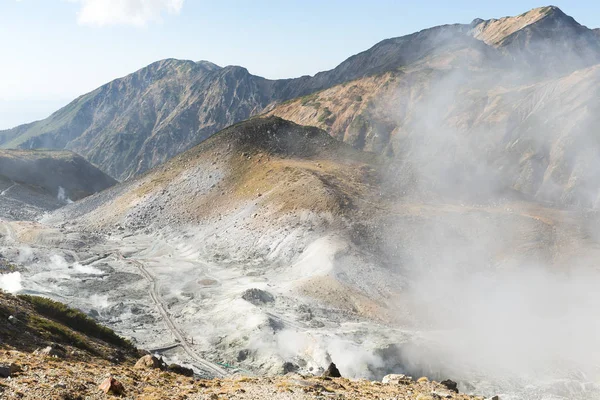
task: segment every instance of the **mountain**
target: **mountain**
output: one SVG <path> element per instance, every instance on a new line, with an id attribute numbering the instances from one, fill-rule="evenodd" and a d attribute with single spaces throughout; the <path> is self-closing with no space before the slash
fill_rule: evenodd
<path id="1" fill-rule="evenodd" d="M 431 54 L 426 59 L 399 70 L 357 79 L 307 96 L 279 104 L 266 114 L 327 130 L 331 135 L 359 149 L 388 155 L 394 166 L 395 174 L 406 177 L 398 185 L 403 193 L 442 193 L 453 198 L 489 199 L 512 192 L 529 199 L 564 206 L 596 208 L 600 200 L 600 178 L 595 172 L 595 156 L 600 150 L 593 127 L 599 124 L 599 104 L 594 95 L 600 87 L 597 44 L 594 34 L 554 7 L 533 10 L 518 17 L 475 22 L 471 33 L 496 47 L 503 53 L 521 57 L 520 62 L 534 66 L 517 69 L 503 65 L 477 64 L 473 58 L 451 54 Z M 553 72 L 531 79 L 540 70 Z M 520 34 L 530 39 L 522 42 Z"/>
<path id="2" fill-rule="evenodd" d="M 158 223 L 190 223 L 212 219 L 220 220 L 231 207 L 237 208 L 236 204 L 247 202 L 253 203 L 252 208 L 273 202 L 269 215 L 254 219 L 250 209 L 243 211 L 246 218 L 252 218 L 255 224 L 302 209 L 322 210 L 339 215 L 352 212 L 353 207 L 348 201 L 348 194 L 360 192 L 368 197 L 366 179 L 376 156 L 359 152 L 337 141 L 322 130 L 300 126 L 275 117 L 265 119 L 256 118 L 231 126 L 195 147 L 142 175 L 57 211 L 57 215 L 68 215 L 74 220 L 83 219 L 90 222 L 94 229 L 111 230 L 119 224 L 136 230 Z M 356 171 L 350 170 L 349 165 L 356 166 Z"/>
<path id="3" fill-rule="evenodd" d="M 205 61 L 197 62 L 168 59 L 154 63 L 132 74 L 109 83 L 75 100 L 46 119 L 0 132 L 0 147 L 71 149 L 110 175 L 121 180 L 138 174 L 201 142 L 224 127 L 269 110 L 281 102 L 320 91 L 342 83 L 408 68 L 435 60 L 437 64 L 428 63 L 435 70 L 461 65 L 466 68 L 494 70 L 501 68 L 504 76 L 516 68 L 526 68 L 528 80 L 535 81 L 549 74 L 565 73 L 597 62 L 600 53 L 598 34 L 578 24 L 554 6 L 531 11 L 521 16 L 488 21 L 476 20 L 472 23 L 440 26 L 398 38 L 384 40 L 366 51 L 351 57 L 332 70 L 294 79 L 270 80 L 255 76 L 242 67 L 230 66 L 222 68 Z"/>
<path id="4" fill-rule="evenodd" d="M 85 197 L 108 188 L 117 182 L 81 157 L 69 151 L 43 150 L 0 150 L 0 217 L 12 219 L 30 219 L 43 212 L 56 209 L 68 203 Z"/>
<path id="5" fill-rule="evenodd" d="M 550 72 L 564 73 L 589 66 L 600 62 L 600 44 L 597 33 L 580 24 L 557 7 L 553 6 L 548 6 L 531 10 L 516 17 L 508 17 L 486 21 L 476 20 L 471 34 L 476 38 L 507 53 L 512 57 L 526 63 L 529 67 L 534 68 L 537 74 L 546 74 Z"/>
<path id="6" fill-rule="evenodd" d="M 344 375 L 378 378 L 393 371 L 439 379 L 450 376 L 472 383 L 474 375 L 460 366 L 463 360 L 474 360 L 452 333 L 428 337 L 426 358 L 419 347 L 411 349 L 413 330 L 419 338 L 431 329 L 444 329 L 458 324 L 461 337 L 472 337 L 482 351 L 495 351 L 498 341 L 484 341 L 490 333 L 472 329 L 472 316 L 489 310 L 477 308 L 489 298 L 490 279 L 501 304 L 514 304 L 496 311 L 509 323 L 496 328 L 506 344 L 518 333 L 518 341 L 537 351 L 538 331 L 523 336 L 518 313 L 524 303 L 552 300 L 565 277 L 593 264 L 599 253 L 598 213 L 555 209 L 506 191 L 492 196 L 484 191 L 486 179 L 470 187 L 472 193 L 406 194 L 404 185 L 413 183 L 413 177 L 393 169 L 383 156 L 359 151 L 319 130 L 273 117 L 251 119 L 225 129 L 202 143 L 139 176 L 51 213 L 36 226 L 11 225 L 43 261 L 43 238 L 53 238 L 53 252 L 73 252 L 72 242 L 89 244 L 75 249 L 104 275 L 86 277 L 84 283 L 72 278 L 55 283 L 38 264 L 31 264 L 25 283 L 79 296 L 69 300 L 81 308 L 98 310 L 100 321 L 135 339 L 145 348 L 167 349 L 164 354 L 184 361 L 190 358 L 182 350 L 171 350 L 174 332 L 184 332 L 190 346 L 203 358 L 243 370 L 277 374 L 296 369 L 303 374 L 318 371 L 333 360 Z M 477 387 L 493 393 L 502 389 L 485 385 L 495 376 L 493 366 Z M 533 285 L 558 279 L 546 292 L 531 291 Z M 531 352 L 511 351 L 510 366 L 517 357 L 527 361 Z M 531 398 L 540 387 L 519 393 L 519 398 Z M 167 316 L 155 312 L 159 305 L 168 311 Z M 538 265 L 561 273 L 556 277 Z M 91 301 L 93 293 L 106 300 Z M 555 386 L 542 390 L 555 393 Z M 444 168 L 442 163 L 428 168 Z M 519 303 L 509 301 L 518 295 Z M 471 313 L 463 312 L 468 303 Z"/>

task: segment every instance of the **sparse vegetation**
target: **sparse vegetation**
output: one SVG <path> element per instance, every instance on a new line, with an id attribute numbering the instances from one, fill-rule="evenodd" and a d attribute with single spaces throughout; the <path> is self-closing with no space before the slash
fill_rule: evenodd
<path id="1" fill-rule="evenodd" d="M 319 117 L 318 120 L 319 123 L 324 123 L 331 115 L 332 117 L 332 112 L 330 111 L 328 107 L 325 107 Z"/>
<path id="2" fill-rule="evenodd" d="M 94 320 L 78 310 L 71 308 L 64 304 L 47 298 L 27 295 L 19 295 L 18 297 L 32 305 L 37 312 L 46 317 L 61 323 L 74 330 L 103 341 L 130 350 L 135 350 L 135 347 L 127 340 L 117 335 L 114 331 L 95 322 Z M 59 330 L 56 326 L 44 322 L 40 319 L 37 323 L 41 324 L 52 332 L 59 334 L 64 330 Z"/>
<path id="3" fill-rule="evenodd" d="M 48 339 L 54 341 L 66 342 L 67 343 L 82 350 L 98 355 L 98 351 L 87 342 L 84 337 L 71 331 L 71 330 L 65 328 L 65 326 L 48 319 L 40 318 L 36 316 L 32 316 L 28 322 L 30 326 L 41 333 L 45 333 Z"/>

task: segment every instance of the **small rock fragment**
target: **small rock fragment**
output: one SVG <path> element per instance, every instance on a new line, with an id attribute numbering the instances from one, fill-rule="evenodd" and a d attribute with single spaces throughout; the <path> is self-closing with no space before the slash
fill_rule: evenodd
<path id="1" fill-rule="evenodd" d="M 11 372 L 10 367 L 9 365 L 3 365 L 0 365 L 0 377 L 5 378 L 7 378 L 11 376 Z"/>
<path id="2" fill-rule="evenodd" d="M 335 364 L 336 363 L 331 362 L 327 369 L 323 374 L 322 376 L 327 377 L 338 378 L 342 377 L 340 372 L 337 368 Z"/>
<path id="3" fill-rule="evenodd" d="M 452 392 L 458 393 L 457 383 L 449 379 L 448 379 L 441 382 L 439 383 L 444 386 L 449 390 L 454 391 Z"/>
<path id="4" fill-rule="evenodd" d="M 65 358 L 66 356 L 66 349 L 63 347 L 55 343 L 53 343 L 50 345 L 43 349 L 38 349 L 33 353 L 37 355 L 57 358 Z"/>
<path id="5" fill-rule="evenodd" d="M 408 384 L 412 383 L 412 377 L 404 375 L 405 374 L 390 374 L 383 377 L 382 382 L 384 384 Z"/>
<path id="6" fill-rule="evenodd" d="M 138 360 L 135 365 L 135 368 L 144 369 L 157 369 L 161 367 L 160 361 L 154 356 L 152 355 L 145 355 Z"/>
<path id="7" fill-rule="evenodd" d="M 106 394 L 111 393 L 118 396 L 124 394 L 124 388 L 122 384 L 113 377 L 109 375 L 109 377 L 105 379 L 101 385 L 99 385 L 99 389 L 106 393 Z"/>
<path id="8" fill-rule="evenodd" d="M 274 301 L 274 296 L 269 293 L 263 290 L 255 288 L 252 288 L 245 291 L 242 295 L 242 299 L 243 299 L 255 305 L 258 305 L 262 303 L 269 303 Z"/>

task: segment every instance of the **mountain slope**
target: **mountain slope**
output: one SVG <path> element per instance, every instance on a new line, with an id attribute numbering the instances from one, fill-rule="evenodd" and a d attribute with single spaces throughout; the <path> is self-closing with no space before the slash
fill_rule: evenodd
<path id="1" fill-rule="evenodd" d="M 34 216 L 46 211 L 55 209 L 62 206 L 70 201 L 74 201 L 103 190 L 117 183 L 117 182 L 89 163 L 80 156 L 68 151 L 30 150 L 0 150 L 0 214 L 1 218 L 18 219 L 30 219 Z"/>
<path id="2" fill-rule="evenodd" d="M 461 63 L 477 69 L 496 69 L 500 67 L 510 74 L 515 68 L 527 70 L 527 79 L 534 81 L 549 74 L 563 73 L 598 62 L 600 52 L 598 34 L 578 24 L 555 7 L 547 7 L 531 11 L 521 16 L 488 21 L 476 20 L 471 24 L 446 25 L 425 30 L 403 37 L 384 40 L 366 51 L 351 57 L 332 70 L 318 73 L 314 76 L 272 81 L 252 75 L 244 68 L 231 66 L 222 68 L 208 62 L 163 60 L 101 87 L 79 98 L 44 120 L 0 132 L 0 147 L 72 149 L 112 176 L 122 180 L 142 172 L 197 144 L 222 128 L 261 113 L 283 101 L 306 95 L 352 80 L 394 71 L 433 59 L 439 62 L 430 67 L 441 69 Z"/>
<path id="3" fill-rule="evenodd" d="M 483 193 L 489 189 L 516 190 L 524 195 L 556 204 L 596 208 L 600 194 L 600 180 L 594 172 L 594 155 L 600 151 L 594 128 L 598 124 L 599 104 L 594 95 L 600 88 L 600 67 L 595 66 L 557 79 L 552 79 L 531 85 L 521 85 L 496 79 L 499 75 L 489 72 L 472 73 L 459 68 L 445 71 L 417 70 L 402 74 L 390 74 L 362 79 L 328 89 L 310 97 L 281 104 L 269 113 L 303 124 L 327 129 L 332 135 L 360 149 L 387 154 L 395 158 L 407 180 L 415 182 L 421 191 L 431 188 Z"/>
<path id="4" fill-rule="evenodd" d="M 560 73 L 571 72 L 576 69 L 583 68 L 600 62 L 600 42 L 596 33 L 579 23 L 556 7 L 550 6 L 535 9 L 515 17 L 508 17 L 484 21 L 480 20 L 476 21 L 472 31 L 474 37 L 502 50 L 515 59 L 525 63 L 534 69 L 536 74 Z"/>

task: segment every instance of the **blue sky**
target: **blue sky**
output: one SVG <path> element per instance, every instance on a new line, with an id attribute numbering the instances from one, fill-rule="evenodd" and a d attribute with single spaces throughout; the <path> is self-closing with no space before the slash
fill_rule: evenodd
<path id="1" fill-rule="evenodd" d="M 170 57 L 197 60 L 206 59 L 223 66 L 232 64 L 245 66 L 252 73 L 270 78 L 294 77 L 332 68 L 351 55 L 366 49 L 384 38 L 399 36 L 444 23 L 467 23 L 477 17 L 486 19 L 519 14 L 533 8 L 549 4 L 532 1 L 484 1 L 456 0 L 452 1 L 330 0 L 279 1 L 195 0 L 0 0 L 0 47 L 3 57 L 0 67 L 0 129 L 42 118 L 74 98 L 118 77 L 123 76 L 157 60 Z M 589 1 L 567 1 L 554 4 L 583 24 L 592 27 L 600 27 L 600 3 Z"/>

